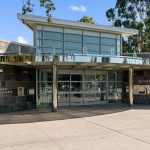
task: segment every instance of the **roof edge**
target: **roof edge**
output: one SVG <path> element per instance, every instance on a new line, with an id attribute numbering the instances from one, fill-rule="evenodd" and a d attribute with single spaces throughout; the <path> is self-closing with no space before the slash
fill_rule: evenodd
<path id="1" fill-rule="evenodd" d="M 109 26 L 97 24 L 91 24 L 79 22 L 75 21 L 59 19 L 52 18 L 52 22 L 50 23 L 47 22 L 47 17 L 38 16 L 32 15 L 23 15 L 19 13 L 17 15 L 18 20 L 19 19 L 25 24 L 29 27 L 31 28 L 31 27 L 28 23 L 28 21 L 39 22 L 40 22 L 40 24 L 54 25 L 54 24 L 65 25 L 71 26 L 74 27 L 80 27 L 89 29 L 98 30 L 114 32 L 122 34 L 123 36 L 126 35 L 124 36 L 129 36 L 138 34 L 138 30 L 134 29 L 122 28 Z"/>

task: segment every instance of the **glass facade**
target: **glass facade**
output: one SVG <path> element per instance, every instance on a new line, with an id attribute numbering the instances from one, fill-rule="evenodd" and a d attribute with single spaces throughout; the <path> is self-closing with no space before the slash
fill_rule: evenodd
<path id="1" fill-rule="evenodd" d="M 120 55 L 121 51 L 121 37 L 122 36 L 113 34 L 98 33 L 93 32 L 88 34 L 88 31 L 86 34 L 86 31 L 80 30 L 80 32 L 76 32 L 72 30 L 72 34 L 71 32 L 68 33 L 63 31 L 66 29 L 64 29 L 60 31 L 46 31 L 46 29 L 42 29 L 44 30 L 37 30 L 37 45 L 38 49 L 37 53 L 54 54 L 59 54 L 63 55 L 72 54 L 85 54 L 112 55 Z M 67 29 L 70 30 L 72 29 Z"/>
<path id="2" fill-rule="evenodd" d="M 52 103 L 52 75 L 51 71 L 45 70 L 43 70 L 39 71 L 41 70 L 37 71 L 37 80 L 36 85 L 37 89 L 36 87 L 37 93 L 36 91 L 37 95 L 37 104 L 36 102 L 37 108 L 44 108 L 51 107 Z"/>
<path id="3" fill-rule="evenodd" d="M 116 103 L 120 103 L 122 95 L 122 88 L 121 73 L 117 72 L 106 72 L 102 71 L 98 73 L 80 73 L 72 74 L 62 71 L 62 73 L 58 73 L 58 80 L 57 84 L 58 90 L 58 106 L 76 106 L 101 104 Z M 39 70 L 37 76 L 38 74 L 37 91 L 37 106 L 38 108 L 47 107 L 51 107 L 52 99 L 52 74 L 50 70 Z"/>
<path id="4" fill-rule="evenodd" d="M 37 53 L 49 54 L 68 55 L 80 54 L 91 55 L 121 55 L 121 35 L 113 34 L 99 32 L 95 32 L 80 30 L 63 28 L 43 27 L 37 30 Z M 58 106 L 70 106 L 104 104 L 113 103 L 117 103 L 121 101 L 122 95 L 122 78 L 119 72 L 108 72 L 100 71 L 100 73 L 88 73 L 80 74 L 77 70 L 76 74 L 66 73 L 58 73 Z M 52 75 L 51 71 L 45 70 L 37 71 L 38 80 L 37 85 L 37 103 L 38 107 L 50 107 L 52 102 Z"/>

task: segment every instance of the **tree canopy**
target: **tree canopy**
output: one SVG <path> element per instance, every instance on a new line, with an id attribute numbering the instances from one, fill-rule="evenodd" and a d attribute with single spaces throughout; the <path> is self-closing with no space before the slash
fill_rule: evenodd
<path id="1" fill-rule="evenodd" d="M 54 11 L 56 9 L 54 3 L 50 0 L 39 0 L 40 6 L 46 9 L 45 12 L 47 17 L 48 17 L 47 21 L 50 22 L 51 20 L 51 11 Z M 26 0 L 26 4 L 25 2 L 22 8 L 22 14 L 24 15 L 28 13 L 33 12 L 33 10 L 34 4 L 30 1 L 32 0 Z"/>
<path id="2" fill-rule="evenodd" d="M 116 0 L 116 3 L 114 8 L 110 8 L 106 13 L 106 15 L 109 21 L 112 21 L 114 27 L 121 27 L 137 29 L 139 32 L 139 34 L 134 36 L 129 37 L 127 40 L 123 40 L 123 51 L 126 52 L 136 52 L 134 51 L 143 52 L 150 52 L 150 0 Z"/>
<path id="3" fill-rule="evenodd" d="M 92 17 L 84 16 L 78 21 L 80 22 L 89 23 L 90 24 L 94 24 L 95 23 Z"/>

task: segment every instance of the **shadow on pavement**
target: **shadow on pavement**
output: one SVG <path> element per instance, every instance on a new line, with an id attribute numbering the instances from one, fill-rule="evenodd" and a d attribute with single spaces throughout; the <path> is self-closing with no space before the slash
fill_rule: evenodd
<path id="1" fill-rule="evenodd" d="M 52 112 L 51 109 L 40 109 L 25 111 L 20 111 L 8 113 L 0 114 L 0 125 L 9 124 L 29 123 L 39 122 L 50 121 L 61 120 L 78 118 L 87 117 L 97 116 L 110 114 L 112 113 L 116 113 L 130 110 L 131 109 L 150 109 L 150 106 L 136 106 L 132 107 L 117 105 L 111 106 L 113 105 L 110 105 L 106 106 L 96 106 L 84 107 L 60 108 L 59 107 L 58 112 Z"/>

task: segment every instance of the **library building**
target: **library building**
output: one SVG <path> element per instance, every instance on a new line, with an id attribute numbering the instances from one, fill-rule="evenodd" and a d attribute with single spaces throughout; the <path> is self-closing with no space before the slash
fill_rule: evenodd
<path id="1" fill-rule="evenodd" d="M 126 37 L 138 34 L 138 31 L 133 29 L 119 28 L 95 24 L 91 24 L 59 19 L 54 19 L 49 23 L 47 22 L 47 18 L 38 16 L 17 14 L 18 19 L 28 28 L 33 32 L 33 46 L 18 43 L 4 40 L 0 40 L 0 112 L 6 112 L 29 109 L 50 108 L 53 112 L 62 107 L 94 106 L 99 105 L 118 105 L 125 104 L 131 106 L 135 104 L 150 104 L 150 53 L 132 54 L 122 54 L 122 37 Z"/>

